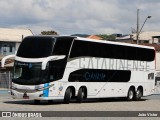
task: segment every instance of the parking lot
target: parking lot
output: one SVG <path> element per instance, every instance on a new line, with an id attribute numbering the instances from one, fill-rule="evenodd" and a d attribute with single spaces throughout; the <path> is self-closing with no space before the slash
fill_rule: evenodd
<path id="1" fill-rule="evenodd" d="M 123 99 L 115 99 L 111 98 L 103 99 L 89 99 L 80 104 L 73 100 L 70 104 L 63 104 L 63 102 L 61 101 L 52 101 L 54 102 L 49 104 L 47 101 L 41 101 L 39 105 L 34 104 L 34 101 L 30 100 L 22 100 L 12 99 L 11 96 L 4 91 L 1 91 L 0 94 L 0 111 L 47 111 L 52 111 L 53 113 L 57 111 L 94 111 L 127 111 L 128 114 L 128 111 L 160 111 L 160 95 L 154 95 L 146 97 L 143 97 L 141 101 L 135 101 L 129 102 Z M 58 116 L 58 120 L 62 120 L 66 118 L 64 118 L 63 119 Z M 65 112 L 62 116 L 63 117 L 63 115 L 66 116 Z M 67 119 L 72 119 L 68 117 L 67 117 Z M 154 118 L 157 119 L 158 119 L 158 117 Z M 130 118 L 133 119 L 134 117 Z M 83 118 L 83 119 L 87 120 L 84 118 Z"/>
<path id="2" fill-rule="evenodd" d="M 70 104 L 63 104 L 63 102 L 61 101 L 53 101 L 53 103 L 49 103 L 46 101 L 41 101 L 41 103 L 37 105 L 31 100 L 22 100 L 12 99 L 10 95 L 5 93 L 1 92 L 0 97 L 0 110 L 9 111 L 7 110 L 14 111 L 27 111 L 25 110 L 32 111 L 42 111 L 40 110 L 47 111 L 160 111 L 160 95 L 154 95 L 142 98 L 141 101 L 135 101 L 129 102 L 123 99 L 114 99 L 110 98 L 104 99 L 89 99 L 80 104 L 73 100 Z"/>

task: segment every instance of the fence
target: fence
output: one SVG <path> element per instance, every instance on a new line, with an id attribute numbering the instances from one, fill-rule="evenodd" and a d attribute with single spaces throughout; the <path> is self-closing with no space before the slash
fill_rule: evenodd
<path id="1" fill-rule="evenodd" d="M 0 89 L 10 89 L 11 83 L 11 79 L 12 75 L 10 71 L 8 72 L 2 72 L 4 73 L 0 72 Z"/>

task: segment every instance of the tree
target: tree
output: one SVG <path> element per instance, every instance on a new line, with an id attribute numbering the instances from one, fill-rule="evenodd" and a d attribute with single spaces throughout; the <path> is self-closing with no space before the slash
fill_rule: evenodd
<path id="1" fill-rule="evenodd" d="M 52 31 L 43 31 L 42 30 L 41 35 L 57 35 L 59 34 L 55 31 L 51 30 Z"/>
<path id="2" fill-rule="evenodd" d="M 98 34 L 100 35 L 96 35 L 102 38 L 104 40 L 114 41 L 116 38 L 116 36 L 112 34 L 113 35 L 102 34 Z"/>

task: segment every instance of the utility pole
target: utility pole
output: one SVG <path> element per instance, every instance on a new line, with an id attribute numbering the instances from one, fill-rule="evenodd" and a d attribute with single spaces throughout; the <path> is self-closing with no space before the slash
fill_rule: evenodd
<path id="1" fill-rule="evenodd" d="M 139 9 L 137 9 L 137 29 L 136 36 L 137 44 L 139 44 Z"/>

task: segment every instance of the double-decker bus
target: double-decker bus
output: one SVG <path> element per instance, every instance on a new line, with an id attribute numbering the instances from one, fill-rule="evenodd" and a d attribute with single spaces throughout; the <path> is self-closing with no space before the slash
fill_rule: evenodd
<path id="1" fill-rule="evenodd" d="M 14 57 L 14 67 L 11 91 L 11 95 L 15 98 L 20 99 L 33 99 L 37 104 L 42 100 L 52 101 L 53 100 L 62 100 L 66 103 L 70 103 L 70 100 L 75 98 L 80 103 L 87 98 L 98 98 L 121 97 L 126 97 L 130 101 L 135 100 L 139 100 L 143 96 L 151 95 L 154 91 L 155 81 L 155 49 L 151 47 L 136 45 L 132 44 L 112 42 L 103 40 L 95 40 L 77 37 L 75 36 L 29 36 L 24 38 L 16 54 L 7 56 L 2 59 L 2 66 L 4 68 L 5 60 L 11 57 Z"/>

